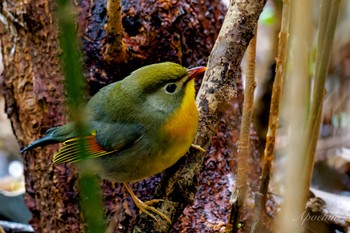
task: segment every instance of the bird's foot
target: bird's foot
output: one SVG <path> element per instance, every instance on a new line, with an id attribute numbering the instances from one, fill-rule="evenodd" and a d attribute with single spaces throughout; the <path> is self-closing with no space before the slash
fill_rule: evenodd
<path id="1" fill-rule="evenodd" d="M 165 200 L 162 199 L 153 199 L 148 201 L 142 202 L 145 204 L 149 206 L 149 205 L 153 205 L 155 203 L 161 202 Z"/>
<path id="2" fill-rule="evenodd" d="M 134 200 L 137 207 L 139 208 L 140 212 L 140 213 L 144 213 L 151 217 L 157 221 L 159 220 L 152 214 L 152 212 L 156 214 L 165 220 L 170 224 L 171 224 L 171 220 L 163 213 L 150 205 L 157 203 L 165 200 L 157 199 L 152 200 L 144 202 L 143 202 L 137 198 L 139 200 L 137 201 Z"/>
<path id="3" fill-rule="evenodd" d="M 198 150 L 202 152 L 206 152 L 207 151 L 200 146 L 195 144 L 192 144 L 191 147 Z"/>
<path id="4" fill-rule="evenodd" d="M 170 224 L 171 224 L 171 220 L 163 213 L 150 205 L 163 201 L 165 200 L 160 199 L 156 199 L 144 202 L 143 202 L 138 198 L 136 196 L 133 192 L 128 183 L 124 183 L 125 186 L 132 198 L 136 206 L 139 208 L 140 212 L 140 213 L 144 213 L 156 220 L 158 223 L 158 219 L 153 215 L 156 214 L 165 220 Z"/>

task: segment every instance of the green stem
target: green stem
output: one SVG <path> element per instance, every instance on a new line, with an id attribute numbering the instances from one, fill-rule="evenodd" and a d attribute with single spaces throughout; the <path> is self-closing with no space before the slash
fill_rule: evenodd
<path id="1" fill-rule="evenodd" d="M 82 114 L 84 102 L 83 97 L 85 94 L 85 85 L 82 73 L 81 55 L 76 37 L 75 20 L 70 0 L 57 0 L 58 10 L 57 14 L 59 27 L 61 33 L 60 38 L 60 44 L 63 54 L 61 61 L 64 68 L 65 82 L 65 87 L 67 94 L 67 103 L 71 113 L 71 117 L 75 124 L 77 133 L 80 139 L 80 157 L 85 158 L 88 156 L 84 139 L 85 131 L 85 114 Z M 87 224 L 87 232 L 96 233 L 105 232 L 104 213 L 102 202 L 102 196 L 98 181 L 91 170 L 89 165 L 89 161 L 83 160 L 80 165 L 79 196 L 84 218 Z"/>
<path id="2" fill-rule="evenodd" d="M 320 25 L 318 36 L 316 63 L 315 77 L 311 109 L 308 120 L 308 126 L 307 130 L 308 134 L 308 151 L 304 165 L 304 184 L 306 188 L 310 187 L 316 148 L 318 139 L 321 122 L 323 102 L 325 91 L 325 85 L 329 63 L 330 55 L 333 42 L 336 25 L 341 1 L 337 0 L 332 1 L 324 0 L 321 2 Z"/>

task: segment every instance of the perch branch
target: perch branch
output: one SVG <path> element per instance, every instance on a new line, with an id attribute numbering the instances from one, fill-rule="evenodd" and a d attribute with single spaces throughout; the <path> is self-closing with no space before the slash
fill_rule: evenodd
<path id="1" fill-rule="evenodd" d="M 234 74 L 238 75 L 242 58 L 251 38 L 253 37 L 255 28 L 260 14 L 267 0 L 237 0 L 230 3 L 227 14 L 209 59 L 207 67 L 208 69 L 205 74 L 202 85 L 197 95 L 197 104 L 199 112 L 199 125 L 195 143 L 207 149 L 214 133 L 212 130 L 216 125 L 224 114 L 228 107 L 230 107 L 236 95 L 235 84 L 235 78 L 229 76 L 228 71 L 230 66 L 234 69 Z M 163 180 L 158 190 L 158 196 L 163 197 L 168 200 L 163 203 L 161 209 L 166 210 L 171 210 L 169 214 L 173 220 L 177 219 L 185 207 L 193 201 L 198 183 L 198 176 L 203 159 L 203 154 L 199 151 L 190 150 L 190 154 L 186 155 L 179 163 L 165 173 L 168 178 Z M 164 232 L 168 231 L 170 226 L 163 224 L 161 229 L 158 225 L 151 228 Z"/>

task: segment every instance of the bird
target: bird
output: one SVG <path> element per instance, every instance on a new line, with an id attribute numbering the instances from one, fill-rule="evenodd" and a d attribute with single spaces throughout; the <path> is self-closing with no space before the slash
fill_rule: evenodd
<path id="1" fill-rule="evenodd" d="M 188 69 L 178 64 L 170 62 L 163 62 L 144 66 L 134 71 L 128 76 L 121 80 L 110 84 L 100 89 L 86 104 L 86 132 L 83 136 L 85 141 L 87 155 L 87 159 L 93 159 L 94 169 L 99 176 L 110 181 L 123 183 L 139 210 L 157 220 L 154 213 L 170 223 L 170 219 L 162 212 L 151 206 L 156 200 L 143 202 L 135 195 L 130 187 L 129 183 L 141 180 L 161 172 L 175 164 L 191 147 L 203 150 L 200 146 L 192 144 L 198 128 L 198 112 L 195 100 L 195 93 L 194 78 L 205 72 L 206 68 L 202 66 Z M 69 122 L 64 125 L 48 129 L 45 136 L 36 140 L 21 150 L 21 154 L 36 147 L 57 143 L 63 143 L 53 158 L 53 163 L 57 164 L 80 161 L 80 138 L 76 131 L 75 122 Z"/>

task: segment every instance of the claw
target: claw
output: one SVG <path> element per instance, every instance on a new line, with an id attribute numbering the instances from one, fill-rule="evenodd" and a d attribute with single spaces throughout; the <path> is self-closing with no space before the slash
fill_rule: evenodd
<path id="1" fill-rule="evenodd" d="M 170 224 L 171 224 L 171 220 L 163 213 L 150 205 L 157 203 L 165 200 L 160 199 L 156 199 L 144 202 L 143 202 L 138 198 L 136 196 L 133 192 L 128 183 L 125 182 L 124 184 L 126 188 L 131 196 L 135 204 L 139 209 L 140 211 L 140 213 L 144 213 L 156 220 L 158 223 L 158 219 L 150 212 L 152 212 L 158 215 L 165 220 Z"/>
<path id="2" fill-rule="evenodd" d="M 153 205 L 155 203 L 162 202 L 165 200 L 161 199 L 153 199 L 148 201 L 142 202 L 145 204 L 149 206 L 149 205 Z"/>
<path id="3" fill-rule="evenodd" d="M 207 151 L 200 146 L 195 144 L 192 144 L 191 147 L 198 150 L 202 152 L 206 152 Z"/>

